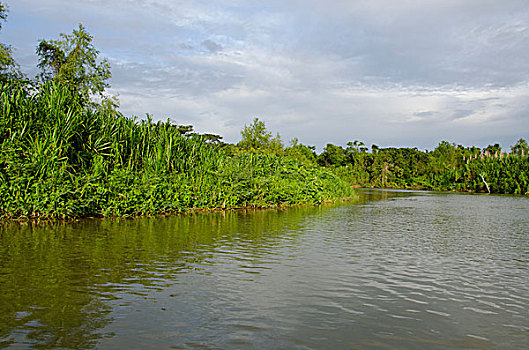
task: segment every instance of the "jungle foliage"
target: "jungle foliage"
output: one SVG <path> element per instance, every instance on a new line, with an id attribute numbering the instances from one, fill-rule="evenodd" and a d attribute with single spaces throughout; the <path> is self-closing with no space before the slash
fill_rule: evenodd
<path id="1" fill-rule="evenodd" d="M 12 48 L 8 45 L 0 42 L 0 81 L 13 78 L 18 79 L 22 78 L 22 74 L 21 76 L 18 65 L 14 59 L 12 55 Z M 8 8 L 6 4 L 0 2 L 0 31 L 2 28 L 2 22 L 6 21 L 8 12 Z"/>
<path id="2" fill-rule="evenodd" d="M 131 216 L 169 213 L 202 208 L 264 207 L 305 203 L 320 203 L 327 200 L 354 196 L 350 185 L 337 177 L 329 170 L 266 150 L 241 149 L 224 145 L 211 135 L 201 135 L 191 132 L 192 128 L 167 122 L 155 122 L 148 116 L 146 121 L 123 117 L 118 111 L 84 105 L 84 97 L 61 82 L 52 81 L 36 84 L 18 81 L 1 82 L 0 107 L 0 194 L 2 199 L 0 218 L 7 219 L 23 218 L 62 219 L 91 216 Z"/>
<path id="3" fill-rule="evenodd" d="M 59 40 L 41 40 L 36 49 L 41 73 L 35 80 L 27 79 L 19 71 L 9 46 L 1 44 L 0 53 L 0 220 L 23 219 L 65 219 L 94 216 L 132 216 L 171 213 L 194 209 L 264 207 L 321 202 L 354 196 L 353 185 L 368 187 L 413 188 L 522 194 L 528 192 L 529 179 L 528 144 L 522 138 L 505 154 L 498 145 L 492 145 L 483 150 L 442 142 L 432 153 L 406 148 L 380 148 L 374 145 L 370 154 L 362 141 L 349 142 L 346 148 L 329 143 L 319 156 L 314 147 L 301 144 L 296 138 L 285 148 L 278 133 L 275 137 L 267 130 L 264 122 L 256 118 L 241 131 L 241 141 L 236 145 L 223 143 L 220 135 L 195 133 L 191 125 L 179 125 L 170 120 L 155 122 L 149 115 L 144 119 L 124 117 L 118 110 L 118 100 L 106 94 L 111 73 L 108 61 L 98 58 L 99 52 L 92 44 L 92 37 L 80 24 L 71 34 L 61 34 Z M 0 28 L 7 15 L 7 7 L 0 1 Z"/>
<path id="4" fill-rule="evenodd" d="M 340 177 L 348 179 L 353 184 L 364 187 L 395 188 L 405 188 L 452 191 L 467 191 L 512 194 L 526 194 L 529 190 L 529 148 L 525 139 L 519 139 L 517 143 L 511 147 L 511 153 L 503 152 L 499 144 L 491 145 L 482 150 L 476 147 L 466 147 L 443 141 L 432 151 L 421 151 L 416 148 L 380 148 L 374 145 L 370 154 L 363 143 L 358 141 L 351 143 L 345 148 L 331 144 L 327 145 L 317 159 L 319 164 L 332 168 Z"/>
<path id="5" fill-rule="evenodd" d="M 0 219 L 64 219 L 92 216 L 128 216 L 160 214 L 196 209 L 263 207 L 304 203 L 314 203 L 354 196 L 349 183 L 338 178 L 329 170 L 282 155 L 283 146 L 278 136 L 273 138 L 259 119 L 242 130 L 243 139 L 238 147 L 222 143 L 219 135 L 194 133 L 192 125 L 179 125 L 170 120 L 154 122 L 149 115 L 143 120 L 125 117 L 117 110 L 118 100 L 106 94 L 111 73 L 108 61 L 99 57 L 99 52 L 93 45 L 93 37 L 80 25 L 69 34 L 61 34 L 57 40 L 40 40 L 36 50 L 41 73 L 33 81 L 10 73 L 15 65 L 8 46 L 2 44 L 0 93 Z M 7 7 L 0 1 L 0 25 L 7 15 Z"/>

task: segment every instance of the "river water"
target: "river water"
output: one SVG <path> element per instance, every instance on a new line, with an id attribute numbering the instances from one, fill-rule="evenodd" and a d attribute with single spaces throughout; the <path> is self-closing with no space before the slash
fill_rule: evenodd
<path id="1" fill-rule="evenodd" d="M 261 349 L 529 349 L 529 198 L 523 197 L 399 191 L 359 190 L 360 199 L 354 203 L 278 210 L 222 212 L 173 217 L 126 220 L 89 220 L 71 224 L 45 225 L 12 225 L 0 227 L 0 347 L 13 348 L 43 347 L 122 349 L 166 348 Z"/>

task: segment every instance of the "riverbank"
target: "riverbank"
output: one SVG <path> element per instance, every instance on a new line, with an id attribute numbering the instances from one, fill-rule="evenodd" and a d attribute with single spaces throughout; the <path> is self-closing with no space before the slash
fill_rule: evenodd
<path id="1" fill-rule="evenodd" d="M 190 210 L 248 207 L 265 207 L 306 203 L 311 204 L 355 196 L 351 186 L 328 169 L 268 150 L 242 149 L 211 141 L 211 137 L 187 132 L 171 122 L 154 122 L 150 119 L 137 121 L 100 106 L 87 106 L 79 96 L 60 84 L 48 83 L 36 87 L 18 82 L 3 83 L 0 104 L 3 110 L 0 122 L 0 195 L 2 199 L 0 220 L 67 220 L 86 217 L 129 217 L 184 212 Z"/>
<path id="2" fill-rule="evenodd" d="M 3 221 L 16 219 L 29 220 L 68 220 L 86 217 L 127 217 L 164 215 L 203 210 L 222 210 L 238 208 L 262 208 L 294 205 L 299 204 L 316 204 L 339 199 L 354 197 L 354 191 L 349 184 L 333 175 L 329 170 L 301 164 L 294 159 L 256 152 L 241 152 L 236 156 L 225 156 L 215 168 L 205 172 L 196 172 L 168 174 L 141 173 L 119 169 L 111 172 L 107 175 L 84 174 L 75 177 L 67 176 L 40 179 L 36 181 L 30 177 L 12 177 L 10 182 L 2 182 L 3 203 L 0 216 Z"/>
<path id="3" fill-rule="evenodd" d="M 403 187 L 393 186 L 379 187 L 372 185 L 360 185 L 356 184 L 351 186 L 355 189 L 366 189 L 389 190 L 398 190 L 421 191 L 448 192 L 458 193 L 479 194 L 505 194 L 517 196 L 522 195 L 529 195 L 529 192 L 523 193 L 497 193 L 489 192 L 485 189 L 471 190 L 473 189 L 465 189 L 465 188 L 457 190 L 452 188 L 453 189 L 441 189 L 429 188 L 421 186 L 407 186 Z"/>
<path id="4" fill-rule="evenodd" d="M 332 159 L 327 164 L 334 171 L 336 175 L 360 187 L 406 189 L 414 189 L 482 193 L 513 194 L 523 195 L 529 193 L 529 157 L 525 144 L 525 140 L 520 139 L 515 146 L 511 147 L 511 153 L 504 153 L 499 146 L 495 145 L 495 152 L 490 149 L 481 150 L 475 147 L 465 147 L 443 142 L 432 152 L 408 148 L 394 148 L 374 149 L 372 153 L 368 153 L 364 150 L 333 148 L 328 147 L 322 154 L 324 159 Z M 344 157 L 329 158 L 329 149 L 333 149 L 334 154 L 340 154 Z"/>
<path id="5" fill-rule="evenodd" d="M 357 143 L 351 143 L 347 149 L 328 144 L 321 154 L 316 154 L 314 147 L 304 145 L 293 139 L 289 147 L 284 147 L 278 135 L 274 138 L 257 118 L 240 132 L 243 138 L 237 145 L 220 142 L 222 136 L 192 133 L 192 126 L 177 125 L 170 120 L 154 122 L 149 116 L 143 120 L 125 117 L 113 106 L 91 103 L 66 85 L 52 81 L 40 84 L 13 80 L 1 82 L 0 107 L 0 220 L 70 220 L 87 217 L 130 217 L 172 214 L 195 210 L 207 210 L 251 207 L 260 208 L 318 203 L 354 197 L 354 186 L 381 188 L 418 188 L 431 190 L 483 192 L 486 187 L 492 193 L 524 194 L 529 191 L 529 162 L 524 142 L 521 138 L 510 154 L 460 147 L 444 142 L 434 152 L 423 152 L 416 149 L 374 148 L 370 154 Z"/>
<path id="6" fill-rule="evenodd" d="M 63 183 L 58 187 L 52 187 L 49 181 L 31 184 L 30 191 L 9 193 L 2 191 L 5 195 L 2 207 L 1 222 L 18 221 L 69 221 L 85 218 L 128 218 L 150 216 L 163 216 L 211 211 L 276 208 L 320 204 L 355 198 L 355 193 L 346 182 L 332 177 L 328 172 L 315 171 L 312 176 L 299 177 L 299 173 L 286 176 L 281 171 L 267 176 L 247 177 L 239 172 L 239 181 L 230 185 L 230 176 L 194 178 L 181 176 L 158 178 L 135 176 L 131 174 L 113 174 L 97 183 L 84 178 L 85 186 L 76 188 L 70 183 Z M 47 188 L 49 192 L 44 192 L 42 188 Z M 78 183 L 84 181 L 78 178 Z"/>
<path id="7" fill-rule="evenodd" d="M 345 181 L 333 179 L 323 179 L 316 174 L 308 183 L 285 178 L 278 179 L 274 176 L 248 179 L 248 183 L 234 183 L 232 187 L 222 183 L 224 178 L 211 178 L 201 180 L 185 178 L 143 178 L 131 179 L 131 183 L 114 179 L 119 175 L 105 179 L 99 183 L 86 183 L 84 188 L 75 188 L 64 183 L 59 187 L 52 187 L 49 181 L 33 184 L 28 191 L 9 193 L 3 189 L 4 199 L 2 204 L 0 221 L 66 221 L 90 217 L 131 217 L 171 215 L 204 211 L 233 210 L 239 209 L 287 207 L 304 204 L 311 205 L 353 198 L 355 193 Z M 42 191 L 46 186 L 49 192 Z"/>

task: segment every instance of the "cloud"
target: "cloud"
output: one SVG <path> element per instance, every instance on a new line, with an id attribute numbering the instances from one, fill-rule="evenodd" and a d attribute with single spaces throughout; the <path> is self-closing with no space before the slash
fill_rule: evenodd
<path id="1" fill-rule="evenodd" d="M 215 53 L 222 50 L 222 46 L 218 44 L 213 41 L 208 39 L 209 40 L 205 40 L 200 44 L 203 46 L 211 53 Z"/>
<path id="2" fill-rule="evenodd" d="M 153 114 L 155 119 L 172 118 L 186 124 L 193 124 L 197 130 L 224 135 L 226 141 L 237 142 L 241 127 L 259 115 L 273 132 L 280 132 L 285 140 L 296 136 L 303 142 L 321 147 L 330 142 L 343 144 L 356 139 L 385 146 L 396 145 L 432 148 L 442 139 L 458 142 L 483 144 L 499 141 L 508 144 L 529 134 L 529 59 L 529 7 L 526 1 L 459 0 L 399 1 L 388 0 L 356 1 L 272 0 L 268 1 L 238 0 L 208 1 L 128 0 L 102 1 L 18 0 L 12 4 L 4 40 L 15 47 L 25 69 L 29 70 L 35 62 L 30 59 L 38 38 L 54 38 L 60 32 L 68 32 L 81 21 L 94 36 L 96 45 L 111 62 L 113 74 L 111 91 L 120 94 L 122 111 L 127 115 Z"/>

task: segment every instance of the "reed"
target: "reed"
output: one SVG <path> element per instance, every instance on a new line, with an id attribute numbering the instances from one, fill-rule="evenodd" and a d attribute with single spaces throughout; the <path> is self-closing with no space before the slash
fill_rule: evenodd
<path id="1" fill-rule="evenodd" d="M 146 120 L 127 118 L 115 111 L 96 106 L 87 106 L 71 90 L 53 82 L 37 85 L 21 82 L 10 81 L 2 83 L 0 98 L 0 196 L 3 200 L 0 209 L 0 219 L 66 219 L 91 216 L 130 216 L 172 213 L 198 208 L 203 209 L 245 207 L 264 207 L 302 203 L 319 203 L 326 200 L 354 196 L 350 186 L 325 169 L 264 151 L 243 151 L 233 153 L 217 145 L 206 142 L 204 136 L 193 134 L 182 135 L 177 125 L 168 122 L 154 122 L 148 115 Z"/>

